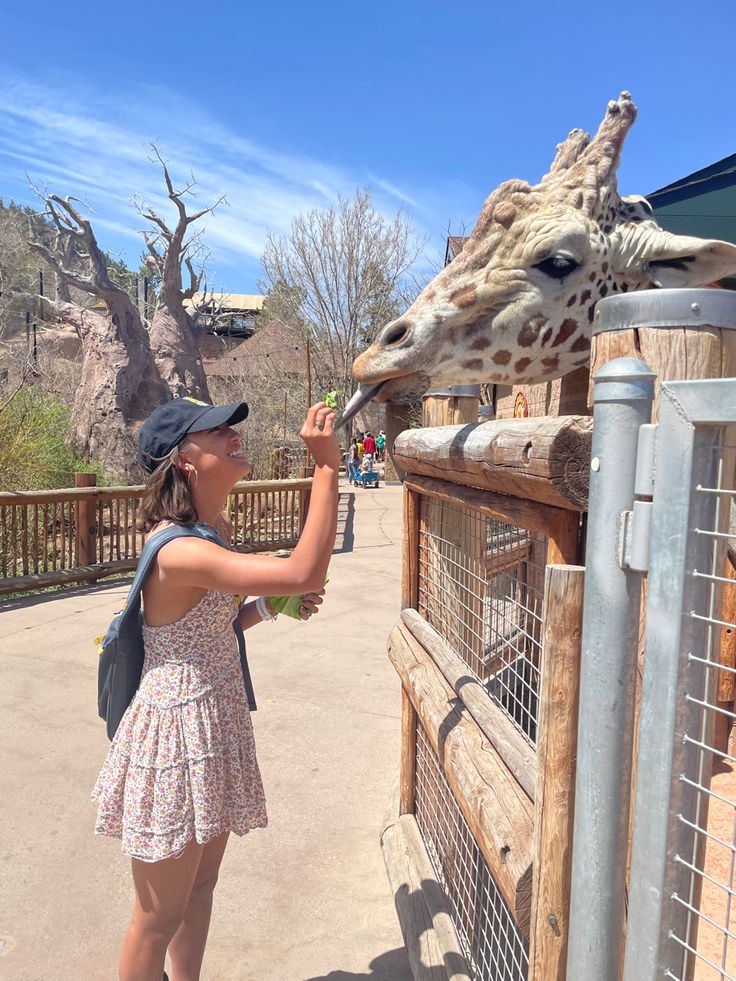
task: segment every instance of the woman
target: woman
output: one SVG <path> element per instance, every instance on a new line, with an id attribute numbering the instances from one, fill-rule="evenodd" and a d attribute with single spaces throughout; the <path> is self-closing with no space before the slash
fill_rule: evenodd
<path id="1" fill-rule="evenodd" d="M 240 554 L 199 538 L 177 538 L 162 547 L 143 587 L 145 661 L 139 689 L 120 724 L 92 795 L 99 803 L 96 833 L 122 838 L 123 850 L 130 855 L 136 900 L 119 959 L 120 981 L 162 981 L 167 949 L 171 959 L 172 981 L 196 981 L 200 976 L 216 881 L 230 831 L 240 835 L 268 823 L 233 624 L 236 614 L 244 630 L 275 615 L 266 598 L 270 595 L 303 595 L 300 616 L 306 620 L 319 606 L 335 536 L 340 449 L 333 432 L 334 412 L 322 402 L 309 409 L 301 434 L 315 462 L 310 508 L 300 540 L 288 559 Z M 140 460 L 150 474 L 142 507 L 144 529 L 151 535 L 173 523 L 205 523 L 227 539 L 230 530 L 223 511 L 229 491 L 251 470 L 233 426 L 249 413 L 245 402 L 216 407 L 182 397 L 157 408 L 141 429 L 139 441 Z M 236 609 L 233 596 L 258 596 Z"/>

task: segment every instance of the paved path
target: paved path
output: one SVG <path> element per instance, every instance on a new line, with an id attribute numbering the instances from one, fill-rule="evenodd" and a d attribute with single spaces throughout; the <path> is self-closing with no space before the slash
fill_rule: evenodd
<path id="1" fill-rule="evenodd" d="M 269 808 L 270 828 L 231 840 L 223 865 L 203 975 L 204 981 L 404 981 L 411 978 L 377 837 L 399 758 L 400 714 L 399 684 L 385 653 L 386 636 L 399 615 L 401 487 L 353 491 L 345 485 L 341 501 L 341 527 L 331 568 L 328 598 L 319 616 L 307 625 L 283 620 L 258 626 L 249 635 L 250 661 L 260 708 L 253 718 Z M 115 978 L 117 953 L 132 903 L 129 867 L 117 841 L 93 836 L 94 805 L 87 799 L 108 744 L 96 710 L 96 657 L 92 637 L 102 632 L 127 589 L 120 582 L 0 604 L 0 773 L 0 978 L 7 981 L 111 981 Z"/>

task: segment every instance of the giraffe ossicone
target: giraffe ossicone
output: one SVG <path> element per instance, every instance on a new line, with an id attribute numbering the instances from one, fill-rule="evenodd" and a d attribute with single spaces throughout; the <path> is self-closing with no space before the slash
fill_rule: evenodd
<path id="1" fill-rule="evenodd" d="M 619 197 L 616 174 L 625 137 L 636 117 L 636 107 L 627 91 L 609 106 L 594 138 L 576 129 L 559 146 L 550 170 L 535 187 L 516 179 L 503 183 L 488 196 L 472 233 L 459 255 L 433 279 L 404 314 L 386 326 L 372 346 L 355 360 L 352 373 L 361 386 L 349 413 L 374 396 L 382 401 L 416 396 L 438 385 L 480 383 L 531 384 L 562 376 L 589 362 L 595 304 L 606 295 L 647 288 L 701 286 L 736 272 L 736 246 L 726 242 L 672 234 L 659 227 L 645 198 L 638 196 Z"/>

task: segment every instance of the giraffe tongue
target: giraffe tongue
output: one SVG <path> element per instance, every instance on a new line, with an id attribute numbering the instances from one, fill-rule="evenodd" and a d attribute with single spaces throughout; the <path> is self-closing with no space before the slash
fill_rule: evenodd
<path id="1" fill-rule="evenodd" d="M 367 404 L 374 398 L 383 384 L 383 382 L 373 385 L 360 385 L 345 407 L 339 418 L 335 421 L 334 428 L 336 430 L 344 426 Z"/>

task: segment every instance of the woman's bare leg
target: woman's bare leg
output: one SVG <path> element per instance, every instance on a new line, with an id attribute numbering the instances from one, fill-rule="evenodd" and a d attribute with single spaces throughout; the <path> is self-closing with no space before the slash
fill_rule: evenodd
<path id="1" fill-rule="evenodd" d="M 186 910 L 178 930 L 168 947 L 171 963 L 171 981 L 199 981 L 211 916 L 214 889 L 217 882 L 219 870 L 228 840 L 229 832 L 225 832 L 204 846 Z"/>
<path id="2" fill-rule="evenodd" d="M 131 919 L 120 954 L 119 967 L 119 981 L 162 981 L 166 949 L 178 929 L 186 910 L 204 847 L 192 841 L 179 857 L 148 863 L 133 859 L 132 868 L 136 899 Z"/>

